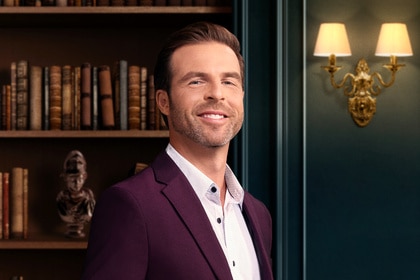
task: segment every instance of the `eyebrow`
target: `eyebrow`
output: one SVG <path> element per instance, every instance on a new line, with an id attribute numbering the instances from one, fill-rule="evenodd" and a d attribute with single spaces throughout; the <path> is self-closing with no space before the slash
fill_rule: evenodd
<path id="1" fill-rule="evenodd" d="M 192 71 L 184 75 L 180 80 L 180 82 L 183 82 L 188 80 L 194 77 L 204 77 L 208 76 L 208 74 L 204 72 Z M 241 80 L 241 77 L 239 73 L 235 72 L 225 72 L 221 75 L 223 75 L 223 77 L 228 77 L 236 79 Z"/>

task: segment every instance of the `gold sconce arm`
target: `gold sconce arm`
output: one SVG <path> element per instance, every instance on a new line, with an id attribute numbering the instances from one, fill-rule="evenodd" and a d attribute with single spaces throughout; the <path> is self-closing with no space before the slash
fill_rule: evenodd
<path id="1" fill-rule="evenodd" d="M 390 71 L 391 71 L 391 80 L 387 83 L 385 82 L 380 74 L 376 72 L 372 74 L 372 77 L 376 77 L 381 85 L 384 87 L 389 87 L 394 84 L 396 75 L 396 73 L 400 68 L 405 66 L 405 64 L 398 64 L 397 61 L 397 57 L 393 55 L 391 55 L 390 58 L 390 63 L 382 66 Z"/>
<path id="2" fill-rule="evenodd" d="M 349 78 L 354 79 L 354 75 L 350 73 L 346 73 L 343 78 L 341 82 L 337 84 L 335 80 L 335 75 L 334 77 L 335 72 L 339 71 L 342 67 L 340 66 L 336 66 L 336 56 L 333 54 L 332 53 L 329 57 L 329 65 L 327 66 L 321 66 L 321 68 L 322 68 L 330 74 L 330 81 L 332 86 L 337 89 L 342 88 L 345 84 L 346 82 Z"/>

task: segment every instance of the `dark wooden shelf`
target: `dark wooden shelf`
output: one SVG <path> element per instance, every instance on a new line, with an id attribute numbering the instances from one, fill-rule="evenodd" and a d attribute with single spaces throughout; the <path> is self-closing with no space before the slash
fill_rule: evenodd
<path id="1" fill-rule="evenodd" d="M 46 131 L 40 131 L 28 130 L 22 131 L 15 130 L 11 131 L 0 131 L 0 138 L 166 138 L 169 136 L 169 132 L 166 130 L 101 130 L 91 131 L 87 130 L 77 131 L 50 130 Z"/>
<path id="2" fill-rule="evenodd" d="M 215 21 L 230 25 L 230 16 L 232 12 L 232 7 L 213 7 L 209 6 L 173 7 L 140 6 L 120 7 L 3 7 L 0 7 L 0 27 L 8 27 L 12 21 L 14 27 L 49 27 L 53 26 L 66 27 L 123 27 L 148 27 L 155 28 L 173 26 L 176 28 L 192 21 L 203 20 Z"/>
<path id="3" fill-rule="evenodd" d="M 32 249 L 43 250 L 55 250 L 72 249 L 83 250 L 87 248 L 87 241 L 84 239 L 80 240 L 76 240 L 66 239 L 65 237 L 61 238 L 56 237 L 51 239 L 28 239 L 22 240 L 14 239 L 4 240 L 0 240 L 0 250 L 8 250 L 12 249 L 13 250 L 17 249 L 22 250 Z"/>
<path id="4" fill-rule="evenodd" d="M 2 6 L 0 9 L 0 15 L 7 14 L 12 14 L 16 16 L 20 14 L 229 14 L 233 11 L 231 7 L 201 6 L 124 6 L 106 6 L 84 7 L 22 7 L 24 6 L 16 7 L 6 7 Z"/>

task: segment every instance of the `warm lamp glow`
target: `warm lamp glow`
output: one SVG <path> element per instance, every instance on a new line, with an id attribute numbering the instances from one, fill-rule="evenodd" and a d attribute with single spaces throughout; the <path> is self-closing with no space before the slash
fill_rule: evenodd
<path id="1" fill-rule="evenodd" d="M 386 23 L 382 25 L 375 54 L 377 56 L 412 56 L 413 54 L 407 29 L 406 25 L 402 23 Z"/>
<path id="2" fill-rule="evenodd" d="M 315 47 L 314 54 L 316 56 L 322 56 L 329 57 L 332 53 L 336 56 L 350 56 L 351 52 L 346 30 L 345 25 L 341 23 L 321 23 Z"/>
<path id="3" fill-rule="evenodd" d="M 388 64 L 382 65 L 392 73 L 388 82 L 384 81 L 381 74 L 377 72 L 370 73 L 370 69 L 367 62 L 364 58 L 360 59 L 355 69 L 355 73 L 345 73 L 341 80 L 337 82 L 334 74 L 342 68 L 336 65 L 336 56 L 346 56 L 351 55 L 350 49 L 344 24 L 336 23 L 325 23 L 321 24 L 314 51 L 314 56 L 324 56 L 328 57 L 328 65 L 321 67 L 329 73 L 331 85 L 337 89 L 343 88 L 344 95 L 348 97 L 348 109 L 353 119 L 358 126 L 363 127 L 368 125 L 376 111 L 376 98 L 381 92 L 381 86 L 386 88 L 391 86 L 395 83 L 396 72 L 405 64 L 399 64 L 397 60 L 397 56 L 411 56 L 413 54 L 407 30 L 406 25 L 401 23 L 387 23 L 382 25 L 376 51 L 376 56 L 387 56 L 391 59 Z M 379 85 L 375 84 L 376 81 Z"/>

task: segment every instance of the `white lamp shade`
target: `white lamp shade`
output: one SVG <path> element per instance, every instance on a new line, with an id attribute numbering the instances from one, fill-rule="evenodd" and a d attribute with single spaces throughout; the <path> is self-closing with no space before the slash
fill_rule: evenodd
<path id="1" fill-rule="evenodd" d="M 375 54 L 377 56 L 392 56 L 390 55 L 399 56 L 409 56 L 413 55 L 410 40 L 407 29 L 406 25 L 402 23 L 386 23 L 382 24 L 377 46 Z"/>
<path id="2" fill-rule="evenodd" d="M 314 51 L 314 56 L 323 56 L 327 57 L 333 54 L 336 56 L 351 56 L 351 51 L 349 43 L 345 26 L 343 23 L 321 23 Z"/>

